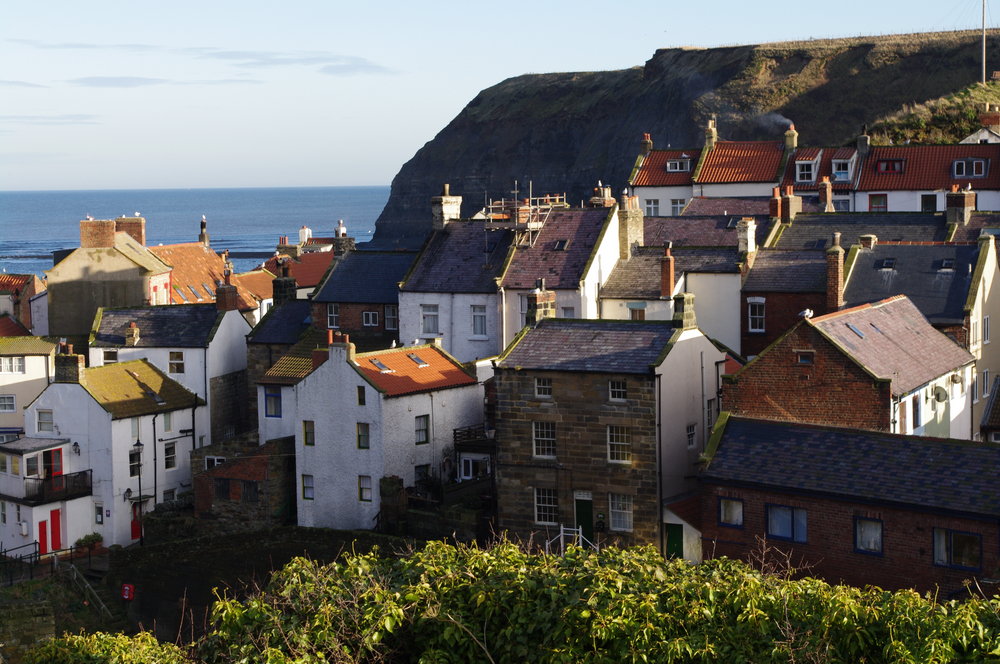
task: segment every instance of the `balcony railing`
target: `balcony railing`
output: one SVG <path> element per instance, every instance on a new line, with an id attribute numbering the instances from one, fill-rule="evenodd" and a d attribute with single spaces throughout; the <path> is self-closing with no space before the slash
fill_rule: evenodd
<path id="1" fill-rule="evenodd" d="M 24 501 L 30 505 L 36 505 L 72 499 L 92 495 L 92 471 L 89 469 L 84 471 L 40 479 L 36 478 L 25 478 L 25 488 Z"/>

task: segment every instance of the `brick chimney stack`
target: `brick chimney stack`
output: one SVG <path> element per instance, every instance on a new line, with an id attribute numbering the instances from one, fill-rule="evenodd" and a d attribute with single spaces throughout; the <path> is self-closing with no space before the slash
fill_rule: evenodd
<path id="1" fill-rule="evenodd" d="M 113 220 L 98 220 L 89 218 L 80 221 L 80 248 L 110 248 L 114 246 L 114 238 L 116 230 L 116 222 Z"/>
<path id="2" fill-rule="evenodd" d="M 826 251 L 827 271 L 827 279 L 826 300 L 827 312 L 838 311 L 844 305 L 843 294 L 844 287 L 843 280 L 844 250 L 840 245 L 841 233 L 836 231 L 833 235 L 833 245 Z"/>
<path id="3" fill-rule="evenodd" d="M 618 212 L 619 228 L 619 256 L 621 260 L 629 260 L 632 255 L 633 247 L 642 246 L 644 239 L 644 217 L 639 205 L 637 196 L 630 196 L 623 192 Z"/>
<path id="4" fill-rule="evenodd" d="M 68 345 L 65 349 L 65 353 L 55 355 L 54 382 L 59 383 L 80 383 L 85 369 L 85 359 L 83 355 L 74 354 L 72 345 Z"/>
<path id="5" fill-rule="evenodd" d="M 289 267 L 286 261 L 280 263 L 280 276 L 272 280 L 272 290 L 273 306 L 277 307 L 288 301 L 297 299 L 297 284 L 294 278 L 290 276 Z"/>
<path id="6" fill-rule="evenodd" d="M 651 139 L 651 133 L 644 133 L 642 139 L 640 152 L 642 156 L 646 156 L 652 151 L 653 147 L 653 142 Z"/>
<path id="7" fill-rule="evenodd" d="M 461 212 L 462 196 L 454 196 L 450 194 L 450 184 L 446 183 L 443 186 L 442 194 L 431 198 L 432 222 L 432 226 L 433 230 L 443 230 L 449 222 L 461 219 Z"/>
<path id="8" fill-rule="evenodd" d="M 526 325 L 533 326 L 545 318 L 551 318 L 555 316 L 555 291 L 550 291 L 545 289 L 544 277 L 536 280 L 536 288 L 527 295 Z"/>
<path id="9" fill-rule="evenodd" d="M 146 234 L 145 230 L 146 220 L 142 217 L 138 216 L 132 217 L 126 217 L 122 216 L 115 220 L 116 232 L 124 232 L 131 236 L 136 242 L 143 246 L 146 246 Z"/>
<path id="10" fill-rule="evenodd" d="M 238 292 L 236 286 L 232 285 L 231 280 L 231 272 L 227 269 L 225 272 L 225 283 L 218 284 L 216 290 L 216 308 L 220 311 L 238 310 Z"/>
<path id="11" fill-rule="evenodd" d="M 695 297 L 693 293 L 678 293 L 673 297 L 674 311 L 672 319 L 674 323 L 679 325 L 682 330 L 690 330 L 697 329 L 697 324 L 694 305 Z"/>
<path id="12" fill-rule="evenodd" d="M 661 298 L 672 298 L 675 287 L 675 260 L 672 254 L 672 242 L 668 242 L 661 260 L 661 285 L 660 291 Z"/>
<path id="13" fill-rule="evenodd" d="M 774 187 L 772 190 L 772 196 L 769 202 L 769 217 L 774 220 L 782 219 L 782 200 L 780 191 L 780 187 Z"/>
<path id="14" fill-rule="evenodd" d="M 972 212 L 976 210 L 977 204 L 976 193 L 969 188 L 964 189 L 960 189 L 957 184 L 952 184 L 951 191 L 946 194 L 946 221 L 949 223 L 955 223 L 965 225 L 969 222 Z"/>
<path id="15" fill-rule="evenodd" d="M 788 224 L 792 223 L 796 215 L 802 211 L 802 198 L 794 193 L 793 186 L 790 185 L 786 187 L 785 195 L 782 198 L 782 222 Z"/>
<path id="16" fill-rule="evenodd" d="M 203 214 L 200 226 L 200 232 L 198 237 L 198 241 L 206 247 L 210 247 L 210 240 L 209 235 L 207 231 L 207 219 Z"/>
<path id="17" fill-rule="evenodd" d="M 140 331 L 135 321 L 131 321 L 126 329 L 124 334 L 125 340 L 125 345 L 133 347 L 138 345 L 140 337 Z"/>
<path id="18" fill-rule="evenodd" d="M 832 199 L 833 195 L 832 188 L 832 184 L 828 176 L 823 176 L 819 185 L 818 191 L 819 197 L 819 202 L 824 205 L 823 212 L 828 213 L 835 212 Z"/>

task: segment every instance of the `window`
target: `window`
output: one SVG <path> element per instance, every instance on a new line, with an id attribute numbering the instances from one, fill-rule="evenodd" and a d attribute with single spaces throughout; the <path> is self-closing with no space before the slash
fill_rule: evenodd
<path id="1" fill-rule="evenodd" d="M 921 408 L 922 404 L 921 395 L 919 392 L 912 396 L 911 403 L 913 422 L 913 429 L 916 429 L 922 425 L 922 417 Z"/>
<path id="2" fill-rule="evenodd" d="M 377 327 L 379 323 L 379 313 L 376 311 L 363 311 L 362 314 L 362 323 L 364 327 Z"/>
<path id="3" fill-rule="evenodd" d="M 330 329 L 335 329 L 339 328 L 339 304 L 335 303 L 331 303 L 327 305 L 327 327 Z"/>
<path id="4" fill-rule="evenodd" d="M 168 502 L 172 501 L 176 499 L 176 489 L 163 490 L 162 499 L 163 502 Z"/>
<path id="5" fill-rule="evenodd" d="M 940 528 L 933 528 L 934 564 L 939 565 L 969 569 L 979 569 L 981 564 L 981 538 L 979 534 Z"/>
<path id="6" fill-rule="evenodd" d="M 834 211 L 839 212 L 847 212 L 851 211 L 850 202 L 850 198 L 834 198 L 832 202 L 833 202 Z"/>
<path id="7" fill-rule="evenodd" d="M 426 305 L 421 305 L 421 326 L 422 334 L 428 334 L 435 335 L 439 333 L 439 316 L 438 305 Z"/>
<path id="8" fill-rule="evenodd" d="M 686 428 L 686 435 L 687 445 L 688 449 L 693 449 L 696 444 L 696 424 L 688 424 Z"/>
<path id="9" fill-rule="evenodd" d="M 176 442 L 167 442 L 164 447 L 164 469 L 172 469 L 176 467 Z"/>
<path id="10" fill-rule="evenodd" d="M 575 307 L 561 307 L 561 314 L 562 318 L 575 318 Z"/>
<path id="11" fill-rule="evenodd" d="M 569 240 L 567 239 L 559 239 L 554 242 L 553 247 L 553 251 L 564 251 L 568 248 Z"/>
<path id="12" fill-rule="evenodd" d="M 112 364 L 118 362 L 118 350 L 103 350 L 103 364 Z"/>
<path id="13" fill-rule="evenodd" d="M 730 527 L 743 528 L 743 502 L 741 499 L 727 498 L 719 498 L 719 525 Z"/>
<path id="14" fill-rule="evenodd" d="M 981 177 L 985 175 L 985 161 L 976 159 L 972 161 L 972 175 L 975 177 Z"/>
<path id="15" fill-rule="evenodd" d="M 607 430 L 608 454 L 608 460 L 612 462 L 625 463 L 631 463 L 631 452 L 630 429 L 624 426 L 608 425 Z"/>
<path id="16" fill-rule="evenodd" d="M 690 170 L 690 159 L 672 159 L 667 161 L 666 170 L 669 172 L 686 172 Z"/>
<path id="17" fill-rule="evenodd" d="M 706 431 L 710 432 L 716 420 L 718 414 L 717 411 L 717 398 L 711 398 L 706 400 L 705 413 L 706 417 L 705 426 Z"/>
<path id="18" fill-rule="evenodd" d="M 953 166 L 954 176 L 957 177 L 962 177 L 966 175 L 966 162 L 960 160 L 954 162 Z"/>
<path id="19" fill-rule="evenodd" d="M 230 480 L 227 478 L 214 478 L 214 482 L 215 500 L 229 500 L 231 496 L 230 491 Z"/>
<path id="20" fill-rule="evenodd" d="M 556 453 L 556 428 L 554 422 L 535 421 L 533 424 L 533 455 L 539 457 L 555 457 Z"/>
<path id="21" fill-rule="evenodd" d="M 762 297 L 752 297 L 747 298 L 748 308 L 748 331 L 753 332 L 760 333 L 765 331 L 765 299 Z"/>
<path id="22" fill-rule="evenodd" d="M 953 164 L 953 172 L 955 177 L 983 177 L 986 173 L 986 165 L 984 160 L 980 159 L 968 159 L 964 160 L 956 160 Z"/>
<path id="23" fill-rule="evenodd" d="M 767 519 L 767 535 L 772 538 L 798 542 L 807 542 L 807 514 L 805 509 L 776 505 L 768 505 L 766 509 Z"/>
<path id="24" fill-rule="evenodd" d="M 429 415 L 420 415 L 415 417 L 415 441 L 417 445 L 426 444 L 430 442 L 429 435 Z"/>
<path id="25" fill-rule="evenodd" d="M 20 476 L 20 457 L 16 456 L 10 456 L 10 473 L 15 476 Z"/>
<path id="26" fill-rule="evenodd" d="M 304 474 L 301 476 L 302 496 L 302 500 L 314 500 L 314 476 L 310 474 Z"/>
<path id="27" fill-rule="evenodd" d="M 104 524 L 104 509 L 102 503 L 96 503 L 94 506 L 94 524 Z"/>
<path id="28" fill-rule="evenodd" d="M 686 199 L 671 199 L 671 216 L 680 216 L 686 204 Z"/>
<path id="29" fill-rule="evenodd" d="M 40 432 L 50 432 L 54 431 L 53 410 L 40 410 L 37 411 L 37 430 Z"/>
<path id="30" fill-rule="evenodd" d="M 5 357 L 0 357 L 0 373 L 25 373 L 25 358 L 22 356 L 9 356 Z"/>
<path id="31" fill-rule="evenodd" d="M 7 524 L 6 506 L 6 502 L 0 500 L 0 524 Z"/>
<path id="32" fill-rule="evenodd" d="M 552 390 L 552 378 L 535 378 L 535 397 L 551 397 L 553 393 Z"/>
<path id="33" fill-rule="evenodd" d="M 609 494 L 610 526 L 612 530 L 619 531 L 632 531 L 633 527 L 633 499 L 631 495 L 613 494 Z"/>
<path id="34" fill-rule="evenodd" d="M 847 160 L 833 160 L 832 164 L 833 180 L 842 182 L 850 180 L 850 162 Z"/>
<path id="35" fill-rule="evenodd" d="M 138 440 L 140 436 L 140 418 L 134 417 L 130 419 L 131 431 L 131 438 L 134 440 Z"/>
<path id="36" fill-rule="evenodd" d="M 6 454 L 0 453 L 0 472 L 6 473 L 8 471 L 7 456 Z"/>
<path id="37" fill-rule="evenodd" d="M 205 469 L 209 470 L 225 463 L 226 459 L 225 457 L 217 456 L 205 456 Z"/>
<path id="38" fill-rule="evenodd" d="M 982 322 L 982 340 L 985 345 L 990 343 L 990 315 L 984 315 Z"/>
<path id="39" fill-rule="evenodd" d="M 173 432 L 172 419 L 172 412 L 163 413 L 163 432 Z"/>
<path id="40" fill-rule="evenodd" d="M 25 477 L 37 477 L 39 473 L 38 455 L 25 457 Z"/>
<path id="41" fill-rule="evenodd" d="M 372 502 L 372 480 L 371 476 L 362 475 L 358 477 L 358 497 L 361 502 Z"/>
<path id="42" fill-rule="evenodd" d="M 869 194 L 869 212 L 888 212 L 887 199 L 887 194 Z"/>
<path id="43" fill-rule="evenodd" d="M 555 525 L 559 523 L 558 497 L 556 489 L 542 488 L 535 488 L 535 523 L 540 524 Z"/>
<path id="44" fill-rule="evenodd" d="M 797 365 L 813 365 L 815 358 L 815 351 L 796 351 Z"/>
<path id="45" fill-rule="evenodd" d="M 490 475 L 489 456 L 480 456 L 478 457 L 463 457 L 461 461 L 461 475 L 462 479 L 471 479 Z"/>
<path id="46" fill-rule="evenodd" d="M 302 424 L 303 438 L 303 444 L 306 446 L 315 446 L 315 422 L 311 420 L 303 420 Z"/>
<path id="47" fill-rule="evenodd" d="M 15 395 L 0 395 L 0 413 L 11 413 L 15 412 Z"/>
<path id="48" fill-rule="evenodd" d="M 472 329 L 472 334 L 475 336 L 487 336 L 486 305 L 471 305 Z"/>
<path id="49" fill-rule="evenodd" d="M 974 371 L 973 374 L 971 384 L 971 396 L 973 403 L 979 402 L 978 383 L 978 378 Z"/>
<path id="50" fill-rule="evenodd" d="M 811 182 L 814 178 L 814 166 L 813 162 L 796 162 L 796 181 L 801 182 Z"/>
<path id="51" fill-rule="evenodd" d="M 988 369 L 984 369 L 981 374 L 982 380 L 982 386 L 981 393 L 982 397 L 987 397 L 990 393 L 990 373 Z"/>
<path id="52" fill-rule="evenodd" d="M 921 194 L 921 212 L 926 213 L 933 213 L 937 212 L 937 194 Z"/>
<path id="53" fill-rule="evenodd" d="M 172 374 L 181 374 L 185 373 L 184 358 L 184 353 L 181 351 L 169 351 L 168 372 Z"/>
<path id="54" fill-rule="evenodd" d="M 358 449 L 370 449 L 370 425 L 366 422 L 358 422 L 356 426 L 356 431 L 357 445 Z"/>
<path id="55" fill-rule="evenodd" d="M 264 392 L 265 410 L 265 416 L 279 418 L 282 416 L 282 403 L 280 387 L 274 386 L 265 386 Z"/>
<path id="56" fill-rule="evenodd" d="M 385 325 L 385 330 L 398 330 L 398 305 L 387 305 L 384 307 Z"/>
<path id="57" fill-rule="evenodd" d="M 627 399 L 627 380 L 609 380 L 609 399 L 615 401 L 622 401 Z"/>
<path id="58" fill-rule="evenodd" d="M 902 173 L 904 170 L 903 160 L 879 160 L 876 165 L 876 169 L 878 173 Z"/>
<path id="59" fill-rule="evenodd" d="M 639 321 L 645 320 L 645 310 L 642 308 L 629 308 L 630 316 L 630 320 L 634 320 Z"/>
<path id="60" fill-rule="evenodd" d="M 974 347 L 978 346 L 979 342 L 979 330 L 978 321 L 972 319 L 970 326 L 970 346 Z"/>
<path id="61" fill-rule="evenodd" d="M 247 480 L 242 480 L 241 483 L 241 502 L 246 503 L 255 504 L 259 502 L 259 484 L 257 481 Z"/>
<path id="62" fill-rule="evenodd" d="M 645 216 L 659 216 L 659 199 L 645 199 Z"/>
<path id="63" fill-rule="evenodd" d="M 872 554 L 882 554 L 882 529 L 883 525 L 881 520 L 861 517 L 855 517 L 854 523 L 855 537 L 854 545 L 856 552 Z"/>
<path id="64" fill-rule="evenodd" d="M 430 464 L 420 464 L 414 466 L 414 485 L 418 486 L 425 485 L 431 479 Z"/>
<path id="65" fill-rule="evenodd" d="M 135 477 L 139 475 L 141 462 L 141 451 L 130 449 L 128 458 L 129 462 L 129 477 Z"/>
<path id="66" fill-rule="evenodd" d="M 526 294 L 519 294 L 519 304 L 520 324 L 523 328 L 527 323 L 528 299 Z"/>

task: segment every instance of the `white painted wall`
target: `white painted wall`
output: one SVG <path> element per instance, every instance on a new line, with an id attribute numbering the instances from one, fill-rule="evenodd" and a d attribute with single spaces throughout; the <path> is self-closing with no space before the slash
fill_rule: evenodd
<path id="1" fill-rule="evenodd" d="M 582 276 L 580 284 L 580 305 L 576 318 L 596 319 L 600 317 L 599 297 L 600 287 L 604 285 L 619 261 L 620 255 L 620 225 L 618 213 L 618 205 L 608 209 L 609 215 L 602 230 L 597 244 L 591 254 L 591 260 L 588 268 Z M 559 315 L 559 302 L 557 293 L 557 315 Z"/>
<path id="2" fill-rule="evenodd" d="M 442 338 L 442 347 L 457 359 L 463 362 L 494 356 L 502 350 L 500 342 L 500 321 L 499 298 L 496 293 L 435 293 L 399 292 L 400 340 L 405 346 L 419 339 L 425 344 L 436 336 Z M 424 334 L 422 329 L 421 304 L 438 305 L 439 335 Z M 472 334 L 472 305 L 486 306 L 486 337 Z M 455 284 L 456 288 L 460 288 L 462 284 Z"/>
<path id="3" fill-rule="evenodd" d="M 887 194 L 888 212 L 921 212 L 921 196 L 927 194 L 936 194 L 936 210 L 943 213 L 946 209 L 946 192 L 941 190 L 876 191 L 858 191 L 853 193 L 854 201 L 853 209 L 862 212 L 870 211 L 869 200 L 869 194 Z M 976 210 L 989 211 L 1000 210 L 1000 191 L 976 191 L 977 197 Z"/>
<path id="4" fill-rule="evenodd" d="M 295 435 L 296 431 L 296 401 L 298 397 L 295 386 L 268 386 L 280 390 L 281 396 L 281 417 L 275 417 L 267 416 L 265 406 L 265 385 L 257 385 L 257 398 L 259 439 L 261 444 L 274 439 Z"/>
<path id="5" fill-rule="evenodd" d="M 46 290 L 41 293 L 37 294 L 30 299 L 30 304 L 32 323 L 31 333 L 37 336 L 45 336 L 49 334 L 48 311 L 48 294 Z"/>
<path id="6" fill-rule="evenodd" d="M 706 335 L 721 342 L 734 351 L 740 354 L 741 338 L 740 329 L 741 321 L 740 317 L 742 308 L 740 302 L 741 276 L 737 273 L 728 274 L 708 273 L 686 273 L 684 283 L 686 291 L 695 295 L 695 309 L 698 326 Z"/>
<path id="7" fill-rule="evenodd" d="M 672 298 L 656 300 L 640 300 L 607 298 L 602 301 L 602 318 L 614 320 L 631 320 L 631 309 L 627 306 L 631 304 L 644 304 L 645 320 L 671 320 L 673 316 L 673 302 Z"/>
<path id="8" fill-rule="evenodd" d="M 692 185 L 684 185 L 682 186 L 659 187 L 645 186 L 632 187 L 633 194 L 639 197 L 639 208 L 645 213 L 647 206 L 647 201 L 654 199 L 659 201 L 659 216 L 671 216 L 671 199 L 684 199 L 686 204 L 692 197 Z"/>
<path id="9" fill-rule="evenodd" d="M 699 196 L 716 198 L 739 197 L 771 197 L 774 187 L 778 185 L 778 181 L 773 182 L 757 183 L 704 184 L 694 184 L 694 195 Z"/>
<path id="10" fill-rule="evenodd" d="M 0 395 L 14 395 L 14 412 L 8 413 L 0 413 L 0 429 L 22 429 L 24 425 L 24 408 L 32 402 L 45 388 L 48 384 L 53 372 L 52 359 L 49 355 L 29 355 L 24 357 L 24 373 L 0 373 Z"/>

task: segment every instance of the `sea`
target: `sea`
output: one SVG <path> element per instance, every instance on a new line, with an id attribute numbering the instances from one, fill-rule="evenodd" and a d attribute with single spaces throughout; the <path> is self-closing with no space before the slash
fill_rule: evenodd
<path id="1" fill-rule="evenodd" d="M 52 251 L 79 247 L 79 221 L 86 218 L 111 219 L 121 216 L 143 216 L 146 220 L 147 246 L 197 241 L 204 214 L 212 248 L 218 252 L 229 249 L 237 273 L 253 269 L 274 253 L 279 237 L 286 234 L 295 243 L 301 226 L 308 226 L 316 237 L 332 236 L 339 220 L 344 220 L 348 233 L 360 244 L 373 238 L 376 220 L 389 198 L 390 186 L 355 186 L 347 187 L 230 188 L 49 191 L 0 191 L 0 270 L 10 273 L 43 275 L 52 265 Z"/>

